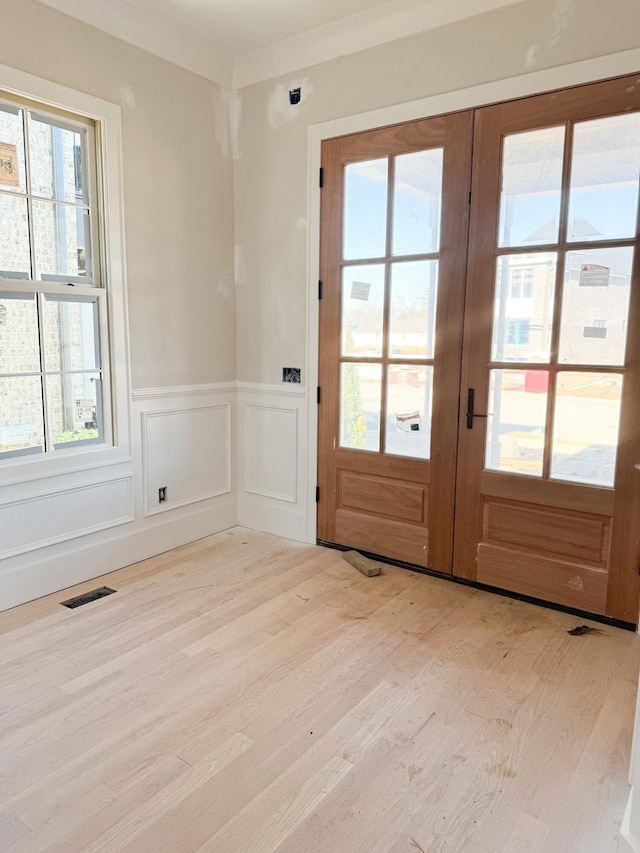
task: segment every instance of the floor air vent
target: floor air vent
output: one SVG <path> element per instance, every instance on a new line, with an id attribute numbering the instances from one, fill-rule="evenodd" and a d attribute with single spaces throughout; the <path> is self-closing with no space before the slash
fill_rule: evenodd
<path id="1" fill-rule="evenodd" d="M 60 603 L 69 608 L 75 608 L 109 595 L 117 591 L 106 587 L 101 587 Z"/>

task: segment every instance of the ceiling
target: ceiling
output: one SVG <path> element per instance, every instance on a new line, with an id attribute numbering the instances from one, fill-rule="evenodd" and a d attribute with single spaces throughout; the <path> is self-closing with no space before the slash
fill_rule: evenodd
<path id="1" fill-rule="evenodd" d="M 220 51 L 231 56 L 237 56 L 364 11 L 389 5 L 384 0 L 287 0 L 126 0 L 127 4 L 156 19 L 167 22 L 198 39 L 204 38 Z"/>
<path id="2" fill-rule="evenodd" d="M 38 0 L 45 4 L 228 87 L 240 88 L 260 80 L 291 73 L 301 68 L 501 7 L 517 3 L 523 0 Z"/>

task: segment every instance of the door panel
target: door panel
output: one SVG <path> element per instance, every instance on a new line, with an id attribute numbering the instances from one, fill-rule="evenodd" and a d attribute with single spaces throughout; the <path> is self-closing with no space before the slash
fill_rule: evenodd
<path id="1" fill-rule="evenodd" d="M 523 548 L 501 548 L 482 542 L 478 545 L 478 581 L 497 588 L 511 590 L 539 599 L 553 602 L 597 614 L 604 614 L 607 586 L 607 571 L 595 569 L 582 563 L 573 564 L 559 556 L 555 560 L 544 557 Z"/>
<path id="2" fill-rule="evenodd" d="M 626 330 L 637 328 L 638 309 L 637 274 L 638 180 L 640 169 L 640 100 L 624 78 L 477 110 L 475 120 L 470 237 L 461 389 L 464 400 L 472 388 L 474 412 L 460 414 L 454 573 L 486 584 L 634 622 L 636 618 L 638 587 L 638 548 L 617 514 L 622 504 L 638 505 L 638 478 L 630 459 L 637 456 L 638 342 Z"/>
<path id="3" fill-rule="evenodd" d="M 323 296 L 320 306 L 320 380 L 322 399 L 319 411 L 319 477 L 318 538 L 451 573 L 455 461 L 471 150 L 472 113 L 461 113 L 326 141 L 323 146 L 324 184 L 322 194 L 321 272 Z"/>

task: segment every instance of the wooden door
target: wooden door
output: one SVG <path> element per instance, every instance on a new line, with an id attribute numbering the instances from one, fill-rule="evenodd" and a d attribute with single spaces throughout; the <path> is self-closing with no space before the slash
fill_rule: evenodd
<path id="1" fill-rule="evenodd" d="M 320 370 L 318 539 L 451 573 L 458 405 L 471 151 L 472 113 L 460 113 L 325 141 L 322 153 L 323 176 L 321 234 Z"/>
<path id="2" fill-rule="evenodd" d="M 479 109 L 475 118 L 471 216 L 460 411 L 454 574 L 486 584 L 635 623 L 637 617 L 640 504 L 640 473 L 633 466 L 640 461 L 640 294 L 638 238 L 638 176 L 640 165 L 640 96 L 634 76 Z"/>

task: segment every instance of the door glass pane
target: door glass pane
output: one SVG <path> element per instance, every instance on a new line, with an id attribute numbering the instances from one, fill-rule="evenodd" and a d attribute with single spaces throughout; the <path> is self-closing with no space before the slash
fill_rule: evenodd
<path id="1" fill-rule="evenodd" d="M 38 278 L 49 276 L 79 278 L 91 278 L 89 216 L 86 210 L 62 204 L 34 201 L 33 206 L 35 246 Z"/>
<path id="2" fill-rule="evenodd" d="M 426 459 L 430 457 L 433 370 L 431 366 L 409 365 L 393 365 L 388 368 L 386 440 L 385 453 Z"/>
<path id="3" fill-rule="evenodd" d="M 381 364 L 359 363 L 342 363 L 341 368 L 340 431 L 340 447 L 379 451 L 380 443 L 381 373 Z"/>
<path id="4" fill-rule="evenodd" d="M 443 149 L 433 149 L 395 157 L 395 170 L 393 240 L 393 255 L 403 255 L 437 252 L 439 248 L 442 185 Z"/>
<path id="5" fill-rule="evenodd" d="M 499 247 L 537 245 L 557 242 L 558 237 L 565 127 L 559 126 L 506 136 L 504 140 L 502 174 L 502 188 L 500 208 Z"/>
<path id="6" fill-rule="evenodd" d="M 501 256 L 497 262 L 492 341 L 492 361 L 548 362 L 550 357 L 551 339 L 557 257 L 556 253 L 532 253 Z"/>
<path id="7" fill-rule="evenodd" d="M 486 451 L 486 468 L 493 470 L 542 476 L 549 372 L 540 370 L 491 370 L 490 375 L 490 387 L 487 426 Z"/>
<path id="8" fill-rule="evenodd" d="M 350 356 L 355 355 L 373 357 L 382 355 L 384 304 L 384 285 L 385 269 L 383 264 L 347 267 L 343 268 L 342 283 L 342 339 L 341 351 L 343 355 Z"/>
<path id="9" fill-rule="evenodd" d="M 388 158 L 347 165 L 345 169 L 344 204 L 344 227 L 343 256 L 345 260 L 353 259 L 381 257 L 386 254 L 386 241 L 388 174 Z"/>
<path id="10" fill-rule="evenodd" d="M 7 298 L 0 293 L 0 374 L 36 372 L 40 371 L 39 338 L 35 294 L 26 295 L 22 298 Z"/>
<path id="11" fill-rule="evenodd" d="M 613 486 L 614 479 L 622 385 L 622 377 L 616 374 L 564 373 L 558 374 L 552 449 L 551 478 L 604 486 Z"/>
<path id="12" fill-rule="evenodd" d="M 633 257 L 633 248 L 621 247 L 579 251 L 568 253 L 565 262 L 563 299 L 559 352 L 559 361 L 563 363 L 605 365 L 624 365 L 629 301 Z"/>
<path id="13" fill-rule="evenodd" d="M 631 237 L 635 235 L 638 204 L 638 185 L 640 170 L 640 113 L 631 113 L 577 124 L 574 129 L 573 151 L 567 239 L 571 241 L 587 241 Z"/>
<path id="14" fill-rule="evenodd" d="M 0 192 L 0 277 L 19 278 L 30 278 L 30 256 L 27 203 L 26 199 L 16 197 Z"/>
<path id="15" fill-rule="evenodd" d="M 99 438 L 99 428 L 98 394 L 100 389 L 99 374 L 95 373 L 54 375 L 46 377 L 48 411 L 51 437 L 55 445 Z"/>
<path id="16" fill-rule="evenodd" d="M 61 300 L 45 297 L 44 310 L 45 367 L 46 371 L 83 370 L 94 369 L 100 366 L 98 352 L 96 302 Z"/>
<path id="17" fill-rule="evenodd" d="M 22 110 L 0 103 L 0 189 L 4 191 L 26 193 L 26 175 Z"/>
<path id="18" fill-rule="evenodd" d="M 391 269 L 391 287 L 389 333 L 389 358 L 433 358 L 435 339 L 436 300 L 438 276 L 438 260 L 394 263 Z"/>
<path id="19" fill-rule="evenodd" d="M 83 155 L 84 131 L 59 124 L 52 120 L 29 113 L 29 140 L 32 194 L 62 201 L 84 204 L 88 202 L 83 173 Z"/>
<path id="20" fill-rule="evenodd" d="M 0 398 L 2 402 L 0 409 L 0 452 L 10 452 L 38 447 L 43 448 L 44 436 L 41 382 L 40 377 L 21 376 L 17 377 L 0 377 Z"/>

